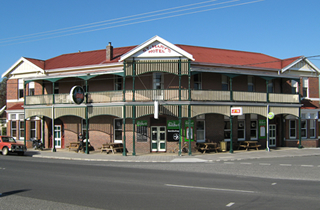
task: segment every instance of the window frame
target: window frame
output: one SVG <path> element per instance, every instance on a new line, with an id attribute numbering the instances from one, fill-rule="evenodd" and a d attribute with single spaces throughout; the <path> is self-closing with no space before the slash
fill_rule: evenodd
<path id="1" fill-rule="evenodd" d="M 123 119 L 121 118 L 115 118 L 114 121 L 113 129 L 114 133 L 114 138 L 113 136 L 114 143 L 122 143 L 123 139 L 122 133 L 123 131 Z M 116 139 L 116 131 L 121 131 L 121 139 Z M 121 121 L 121 130 L 120 128 L 116 129 L 116 121 Z"/>
<path id="2" fill-rule="evenodd" d="M 193 78 L 194 88 L 192 89 L 197 90 L 202 90 L 202 74 L 200 73 L 193 75 Z"/>
<path id="3" fill-rule="evenodd" d="M 197 120 L 196 124 L 197 134 L 197 142 L 205 142 L 205 120 Z M 199 129 L 198 126 L 198 122 L 203 122 L 203 130 Z M 199 132 L 201 132 L 202 133 L 203 139 L 199 139 L 198 131 Z"/>
<path id="4" fill-rule="evenodd" d="M 246 128 L 245 124 L 245 120 L 238 120 L 238 124 L 237 131 L 238 136 L 236 137 L 238 137 L 238 141 L 244 141 L 246 137 L 246 132 L 245 128 Z M 243 131 L 243 138 L 239 138 L 239 131 Z M 240 127 L 240 123 L 243 123 L 243 128 L 242 129 L 238 128 Z"/>
<path id="5" fill-rule="evenodd" d="M 295 118 L 294 120 L 289 120 L 289 138 L 292 139 L 296 139 L 296 135 L 297 131 L 296 133 L 297 129 L 296 130 L 297 124 Z M 291 127 L 291 122 L 294 122 L 294 128 Z M 293 130 L 294 132 L 294 136 L 291 135 L 291 131 Z"/>

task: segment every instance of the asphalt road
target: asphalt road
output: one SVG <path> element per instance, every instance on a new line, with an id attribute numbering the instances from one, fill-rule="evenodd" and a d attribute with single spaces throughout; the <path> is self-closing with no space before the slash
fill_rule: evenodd
<path id="1" fill-rule="evenodd" d="M 42 159 L 27 157 L 13 156 L 0 156 L 0 209 L 140 209 L 259 209 L 320 209 L 319 189 L 320 185 L 320 172 L 319 157 L 315 156 L 309 157 L 268 159 L 210 163 L 126 163 L 77 161 Z"/>

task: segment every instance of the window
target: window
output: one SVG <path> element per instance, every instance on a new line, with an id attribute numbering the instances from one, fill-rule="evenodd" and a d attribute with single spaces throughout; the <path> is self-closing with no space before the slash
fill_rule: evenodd
<path id="1" fill-rule="evenodd" d="M 231 132 L 230 127 L 230 121 L 224 121 L 224 140 L 227 141 L 225 140 L 230 140 L 230 136 Z"/>
<path id="2" fill-rule="evenodd" d="M 315 138 L 316 136 L 316 129 L 315 131 L 316 120 L 312 119 L 310 121 L 310 138 Z"/>
<path id="3" fill-rule="evenodd" d="M 24 96 L 24 83 L 22 79 L 19 79 L 18 82 L 19 83 L 18 86 L 18 99 L 25 97 Z"/>
<path id="4" fill-rule="evenodd" d="M 221 75 L 222 79 L 221 77 L 222 81 L 221 79 L 222 83 L 222 90 L 228 91 L 229 89 L 229 84 L 228 77 L 224 75 Z"/>
<path id="5" fill-rule="evenodd" d="M 241 120 L 239 121 L 238 122 L 238 140 L 245 140 L 245 121 Z"/>
<path id="6" fill-rule="evenodd" d="M 29 87 L 29 91 L 28 95 L 32 96 L 33 94 L 34 96 L 34 91 L 35 83 L 34 82 L 30 82 L 29 85 L 28 89 Z"/>
<path id="7" fill-rule="evenodd" d="M 256 140 L 258 139 L 258 135 L 256 134 L 258 134 L 257 129 L 257 121 L 255 120 L 251 120 L 250 125 L 250 139 L 252 140 Z"/>
<path id="8" fill-rule="evenodd" d="M 114 142 L 117 143 L 122 143 L 122 121 L 124 120 L 120 119 L 115 119 L 114 122 Z"/>
<path id="9" fill-rule="evenodd" d="M 308 97 L 309 96 L 308 91 L 308 78 L 303 78 L 303 97 Z"/>
<path id="10" fill-rule="evenodd" d="M 201 120 L 199 122 L 198 120 L 196 126 L 197 132 L 197 142 L 205 142 L 205 121 Z"/>
<path id="11" fill-rule="evenodd" d="M 194 81 L 194 90 L 201 90 L 202 88 L 201 80 L 202 82 L 201 77 L 201 73 L 197 74 L 196 73 L 193 77 Z"/>
<path id="12" fill-rule="evenodd" d="M 301 137 L 303 138 L 307 138 L 307 120 L 301 120 Z"/>
<path id="13" fill-rule="evenodd" d="M 19 121 L 19 139 L 24 139 L 24 121 Z"/>
<path id="14" fill-rule="evenodd" d="M 153 73 L 153 89 L 159 90 L 164 88 L 163 85 L 163 73 Z"/>
<path id="15" fill-rule="evenodd" d="M 249 76 L 247 77 L 248 81 L 248 91 L 250 92 L 254 92 L 254 89 L 253 76 Z"/>
<path id="16" fill-rule="evenodd" d="M 122 77 L 117 75 L 115 75 L 114 80 L 115 87 L 113 88 L 116 90 L 122 90 Z"/>
<path id="17" fill-rule="evenodd" d="M 298 82 L 294 80 L 291 80 L 291 82 L 292 94 L 297 94 L 298 92 Z"/>
<path id="18" fill-rule="evenodd" d="M 59 83 L 55 83 L 54 92 L 54 94 L 59 94 Z"/>
<path id="19" fill-rule="evenodd" d="M 296 120 L 289 120 L 289 137 L 292 138 L 296 138 Z"/>
<path id="20" fill-rule="evenodd" d="M 36 121 L 35 120 L 31 120 L 30 123 L 30 137 L 31 139 L 36 138 Z"/>
<path id="21" fill-rule="evenodd" d="M 11 121 L 11 136 L 15 138 L 17 137 L 17 121 Z"/>
<path id="22" fill-rule="evenodd" d="M 267 89 L 268 87 L 268 93 L 273 93 L 274 92 L 273 83 L 270 79 L 270 81 L 268 83 Z"/>
<path id="23" fill-rule="evenodd" d="M 147 142 L 147 121 L 138 121 L 137 124 L 137 142 Z"/>

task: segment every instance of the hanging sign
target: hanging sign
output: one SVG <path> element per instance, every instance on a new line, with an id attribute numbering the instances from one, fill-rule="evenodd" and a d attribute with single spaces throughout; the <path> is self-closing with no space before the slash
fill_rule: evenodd
<path id="1" fill-rule="evenodd" d="M 263 120 L 259 120 L 259 139 L 265 139 L 266 137 L 266 120 L 262 119 Z"/>
<path id="2" fill-rule="evenodd" d="M 243 114 L 242 109 L 242 107 L 232 107 L 231 110 L 231 115 L 242 115 Z"/>
<path id="3" fill-rule="evenodd" d="M 189 121 L 187 121 L 189 120 L 185 121 L 185 141 L 189 141 L 189 136 L 191 137 L 191 141 L 194 141 L 194 122 L 192 119 L 190 122 L 190 126 L 189 125 Z M 191 126 L 190 132 L 191 130 L 191 134 L 189 134 L 189 126 L 190 128 Z"/>
<path id="4" fill-rule="evenodd" d="M 177 120 L 168 120 L 167 123 L 167 141 L 179 141 L 180 136 L 179 127 L 179 121 Z"/>
<path id="5" fill-rule="evenodd" d="M 84 100 L 85 97 L 84 96 L 85 93 L 82 87 L 78 86 L 74 86 L 70 91 L 70 98 L 73 103 L 77 104 L 81 104 Z"/>

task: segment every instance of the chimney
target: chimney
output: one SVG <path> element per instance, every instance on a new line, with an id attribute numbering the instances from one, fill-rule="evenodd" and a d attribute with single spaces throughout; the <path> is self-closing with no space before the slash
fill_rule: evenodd
<path id="1" fill-rule="evenodd" d="M 113 47 L 111 46 L 111 42 L 109 42 L 109 44 L 106 48 L 106 61 L 111 61 L 113 58 Z"/>

